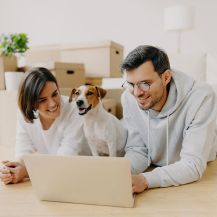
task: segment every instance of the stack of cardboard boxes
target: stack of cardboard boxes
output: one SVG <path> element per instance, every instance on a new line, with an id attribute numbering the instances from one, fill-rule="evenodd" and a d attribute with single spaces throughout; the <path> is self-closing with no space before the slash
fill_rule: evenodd
<path id="1" fill-rule="evenodd" d="M 119 44 L 112 41 L 106 41 L 106 42 L 87 44 L 83 44 L 70 46 L 68 45 L 62 48 L 60 52 L 60 56 L 61 62 L 55 63 L 55 73 L 62 93 L 69 94 L 71 91 L 66 89 L 77 87 L 85 83 L 89 83 L 94 85 L 101 86 L 103 78 L 121 77 L 120 65 L 123 59 L 123 46 Z M 121 112 L 120 97 L 121 91 L 117 90 L 118 95 L 115 99 L 106 97 L 103 101 L 105 109 L 119 118 L 121 118 Z M 108 95 L 112 95 L 109 93 L 112 91 L 108 90 Z M 68 64 L 73 63 L 75 64 Z"/>
<path id="2" fill-rule="evenodd" d="M 62 61 L 80 63 L 84 63 L 86 71 L 86 77 L 91 78 L 116 77 L 120 77 L 121 75 L 120 69 L 119 67 L 123 59 L 123 46 L 119 44 L 112 41 L 107 41 L 99 43 L 86 44 L 68 45 L 61 48 L 60 57 Z"/>

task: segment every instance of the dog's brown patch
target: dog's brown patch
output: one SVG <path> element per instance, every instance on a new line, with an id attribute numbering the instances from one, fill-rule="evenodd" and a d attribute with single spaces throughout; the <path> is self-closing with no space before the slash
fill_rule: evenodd
<path id="1" fill-rule="evenodd" d="M 89 105 L 92 105 L 92 109 L 93 108 L 99 103 L 99 99 L 98 92 L 95 86 L 89 85 L 85 86 L 87 87 L 85 91 L 85 96 L 87 100 Z"/>
<path id="2" fill-rule="evenodd" d="M 102 99 L 105 96 L 107 91 L 104 89 L 100 87 L 91 85 L 86 85 L 85 96 L 87 100 L 89 105 L 91 104 L 93 109 L 99 102 L 101 98 Z"/>
<path id="3" fill-rule="evenodd" d="M 75 97 L 75 95 L 76 89 L 72 89 L 69 99 L 70 104 Z"/>
<path id="4" fill-rule="evenodd" d="M 100 87 L 96 86 L 96 87 L 98 94 L 98 95 L 101 99 L 104 98 L 105 94 L 106 96 L 107 91 L 104 89 Z"/>

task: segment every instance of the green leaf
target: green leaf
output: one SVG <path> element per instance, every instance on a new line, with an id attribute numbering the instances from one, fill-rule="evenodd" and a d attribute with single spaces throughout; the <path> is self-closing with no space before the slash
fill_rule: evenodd
<path id="1" fill-rule="evenodd" d="M 1 48 L 4 55 L 9 56 L 10 56 L 16 53 L 24 53 L 29 49 L 28 44 L 28 39 L 27 34 L 23 33 L 17 33 L 15 34 L 2 34 L 0 37 L 0 48 Z"/>

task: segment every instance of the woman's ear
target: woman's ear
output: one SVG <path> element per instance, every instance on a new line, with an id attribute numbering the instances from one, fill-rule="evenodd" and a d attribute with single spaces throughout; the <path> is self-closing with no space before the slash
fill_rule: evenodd
<path id="1" fill-rule="evenodd" d="M 172 77 L 172 73 L 170 69 L 166 70 L 162 75 L 162 80 L 165 85 L 165 86 L 169 83 L 170 83 Z"/>

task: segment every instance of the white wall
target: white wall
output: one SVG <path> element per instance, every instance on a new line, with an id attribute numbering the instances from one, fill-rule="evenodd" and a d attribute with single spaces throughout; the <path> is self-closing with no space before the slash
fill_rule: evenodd
<path id="1" fill-rule="evenodd" d="M 120 0 L 0 0 L 0 33 L 17 32 L 26 32 L 29 36 L 31 46 L 47 44 L 72 43 L 91 42 L 102 41 L 111 39 L 125 46 L 125 54 L 140 44 L 150 44 L 159 46 L 170 52 L 175 52 L 177 48 L 177 32 L 164 32 L 163 21 L 163 13 L 165 7 L 182 4 L 191 6 L 194 14 L 194 29 L 183 32 L 181 40 L 181 52 L 213 51 L 217 51 L 217 0 Z"/>

